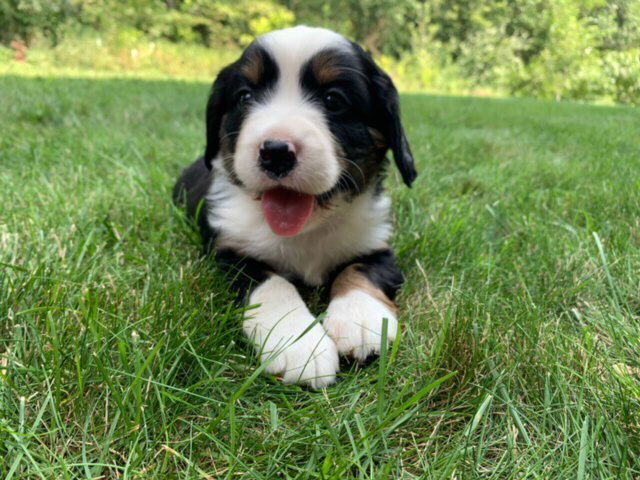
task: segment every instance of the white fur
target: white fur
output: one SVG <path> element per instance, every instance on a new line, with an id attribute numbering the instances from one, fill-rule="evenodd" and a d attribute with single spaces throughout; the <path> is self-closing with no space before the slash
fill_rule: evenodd
<path id="1" fill-rule="evenodd" d="M 316 53 L 328 47 L 341 48 L 349 48 L 349 43 L 342 35 L 327 29 L 300 25 L 295 27 L 273 31 L 258 37 L 258 42 L 267 49 L 274 57 L 281 71 L 292 75 L 305 61 Z"/>
<path id="2" fill-rule="evenodd" d="M 382 335 L 383 318 L 388 318 L 387 331 L 387 339 L 390 344 L 396 337 L 398 324 L 394 314 L 381 302 L 364 291 L 353 290 L 344 295 L 333 299 L 330 303 L 323 324 L 327 332 L 335 342 L 340 354 L 351 355 L 359 361 L 363 361 L 371 354 L 380 352 Z"/>
<path id="3" fill-rule="evenodd" d="M 208 220 L 211 226 L 218 231 L 217 248 L 233 248 L 240 253 L 263 261 L 273 266 L 278 272 L 294 273 L 310 285 L 320 285 L 327 280 L 327 276 L 335 267 L 356 257 L 388 246 L 387 242 L 392 230 L 389 220 L 390 200 L 384 195 L 375 196 L 370 190 L 347 202 L 337 199 L 334 206 L 327 209 L 317 208 L 302 232 L 294 237 L 281 237 L 272 232 L 263 215 L 259 201 L 241 188 L 231 184 L 223 174 L 217 160 L 213 184 L 209 192 L 209 205 Z"/>
<path id="4" fill-rule="evenodd" d="M 300 85 L 300 69 L 317 52 L 328 47 L 337 48 L 348 48 L 348 43 L 342 36 L 325 29 L 300 26 L 268 33 L 256 41 L 270 53 L 279 67 L 279 77 L 274 90 L 266 100 L 254 106 L 245 119 L 236 144 L 234 167 L 238 177 L 246 187 L 256 192 L 260 192 L 278 185 L 315 195 L 329 191 L 340 175 L 340 168 L 331 133 L 320 108 L 306 99 Z M 297 165 L 293 172 L 283 180 L 276 182 L 270 178 L 258 167 L 259 147 L 267 139 L 285 140 L 295 144 L 297 152 Z"/>
<path id="5" fill-rule="evenodd" d="M 320 388 L 334 383 L 339 366 L 338 354 L 333 340 L 329 337 L 320 323 L 316 323 L 309 331 L 303 333 L 316 320 L 307 308 L 294 286 L 280 276 L 272 276 L 251 293 L 249 304 L 259 306 L 249 312 L 243 324 L 243 331 L 254 343 L 260 354 L 262 362 L 270 362 L 265 370 L 269 373 L 282 375 L 284 383 L 300 383 L 307 384 L 314 388 Z"/>

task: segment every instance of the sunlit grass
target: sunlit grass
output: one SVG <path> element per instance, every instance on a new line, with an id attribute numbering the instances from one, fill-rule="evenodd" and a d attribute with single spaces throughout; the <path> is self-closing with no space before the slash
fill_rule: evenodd
<path id="1" fill-rule="evenodd" d="M 200 253 L 198 238 L 170 201 L 170 188 L 180 169 L 203 151 L 203 111 L 209 83 L 102 79 L 31 78 L 8 75 L 0 79 L 0 472 L 3 478 L 371 478 L 630 479 L 640 477 L 640 314 L 640 204 L 638 110 L 540 102 L 404 95 L 404 120 L 421 173 L 413 189 L 404 189 L 394 171 L 387 183 L 395 202 L 395 247 L 408 281 L 399 298 L 401 337 L 382 360 L 362 369 L 344 364 L 339 384 L 321 393 L 282 384 L 267 375 L 253 376 L 257 363 L 240 330 L 242 312 L 233 307 L 223 279 Z"/>
<path id="2" fill-rule="evenodd" d="M 116 32 L 103 37 L 97 34 L 71 35 L 64 38 L 60 44 L 53 46 L 45 41 L 35 42 L 26 52 L 26 58 L 22 61 L 14 61 L 15 56 L 11 49 L 0 45 L 0 75 L 41 76 L 67 76 L 89 78 L 105 78 L 124 77 L 128 78 L 188 80 L 205 82 L 210 81 L 221 68 L 236 59 L 241 51 L 237 47 L 223 48 L 210 48 L 198 45 L 179 44 L 163 41 L 152 41 L 141 38 L 120 38 L 125 34 Z"/>

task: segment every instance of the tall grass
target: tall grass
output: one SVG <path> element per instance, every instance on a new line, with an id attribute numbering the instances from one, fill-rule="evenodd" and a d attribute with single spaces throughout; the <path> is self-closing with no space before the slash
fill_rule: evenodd
<path id="1" fill-rule="evenodd" d="M 639 115 L 637 110 L 516 100 L 496 100 L 407 95 L 402 97 L 404 119 L 421 174 L 413 189 L 405 189 L 394 171 L 387 184 L 394 201 L 396 232 L 393 242 L 408 281 L 399 298 L 401 335 L 379 360 L 366 367 L 344 364 L 337 386 L 318 392 L 284 384 L 257 371 L 257 360 L 240 333 L 242 310 L 234 307 L 225 282 L 208 259 L 200 258 L 198 237 L 169 200 L 170 188 L 181 167 L 201 153 L 204 141 L 202 116 L 208 84 L 124 79 L 66 79 L 7 76 L 0 78 L 0 348 L 0 473 L 3 478 L 355 478 L 632 479 L 640 476 L 639 293 L 640 250 Z"/>

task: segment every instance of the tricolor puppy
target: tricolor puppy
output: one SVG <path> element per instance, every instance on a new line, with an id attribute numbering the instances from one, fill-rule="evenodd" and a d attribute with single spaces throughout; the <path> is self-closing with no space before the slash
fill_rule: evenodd
<path id="1" fill-rule="evenodd" d="M 391 80 L 360 47 L 329 30 L 301 26 L 268 33 L 256 39 L 236 62 L 223 69 L 214 82 L 206 110 L 206 153 L 183 172 L 174 189 L 175 200 L 186 204 L 187 212 L 198 222 L 207 252 L 214 251 L 218 266 L 226 271 L 241 301 L 258 307 L 248 310 L 242 328 L 254 344 L 268 372 L 281 376 L 285 383 L 302 383 L 318 388 L 334 383 L 341 354 L 361 361 L 380 350 L 384 317 L 387 321 L 387 341 L 393 341 L 398 330 L 394 297 L 403 280 L 388 242 L 391 233 L 390 202 L 382 187 L 389 149 L 406 185 L 410 186 L 417 173 L 400 120 L 397 92 Z M 324 321 L 318 324 L 294 285 L 329 286 L 330 300 Z"/>

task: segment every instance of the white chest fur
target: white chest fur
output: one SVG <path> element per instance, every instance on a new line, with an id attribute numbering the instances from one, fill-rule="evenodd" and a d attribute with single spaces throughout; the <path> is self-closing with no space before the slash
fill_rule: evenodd
<path id="1" fill-rule="evenodd" d="M 216 175 L 207 197 L 209 208 L 207 217 L 210 225 L 218 232 L 216 243 L 217 248 L 232 248 L 237 252 L 265 262 L 274 267 L 281 275 L 294 274 L 310 285 L 319 285 L 327 280 L 327 276 L 333 269 L 355 257 L 386 247 L 391 231 L 390 218 L 390 200 L 384 195 L 374 195 L 372 191 L 363 193 L 350 202 L 338 201 L 336 205 L 326 209 L 318 208 L 301 234 L 290 238 L 281 237 L 274 234 L 264 219 L 259 201 L 243 190 L 230 183 L 224 175 Z"/>

